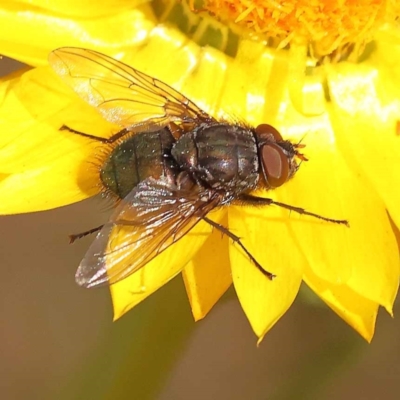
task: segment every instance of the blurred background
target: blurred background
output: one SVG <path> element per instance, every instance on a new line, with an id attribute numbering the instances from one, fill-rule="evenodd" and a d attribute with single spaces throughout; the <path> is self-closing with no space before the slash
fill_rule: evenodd
<path id="1" fill-rule="evenodd" d="M 1 217 L 0 242 L 1 277 L 0 300 L 2 325 L 0 332 L 0 391 L 2 399 L 62 399 L 131 399 L 184 400 L 216 399 L 220 400 L 305 399 L 354 399 L 373 400 L 378 398 L 388 400 L 400 398 L 400 318 L 393 319 L 382 310 L 378 318 L 375 338 L 370 346 L 304 287 L 294 305 L 265 338 L 259 347 L 233 290 L 229 291 L 204 321 L 194 323 L 180 276 L 113 324 L 110 295 L 108 289 L 88 290 L 77 287 L 74 281 L 75 271 L 93 237 L 85 238 L 72 245 L 68 245 L 68 234 L 81 232 L 103 223 L 107 216 L 99 199 L 90 199 L 81 203 L 46 212 Z M 2 59 L 0 63 L 0 76 L 17 67 L 15 63 Z M 396 316 L 400 311 L 397 303 Z"/>

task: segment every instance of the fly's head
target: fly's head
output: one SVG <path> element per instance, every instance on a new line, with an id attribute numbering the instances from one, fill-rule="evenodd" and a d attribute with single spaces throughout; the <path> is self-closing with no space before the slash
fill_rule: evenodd
<path id="1" fill-rule="evenodd" d="M 262 172 L 267 189 L 273 189 L 283 185 L 287 181 L 292 178 L 299 168 L 300 162 L 308 159 L 299 151 L 306 146 L 300 143 L 295 144 L 288 140 L 284 140 L 279 132 L 273 126 L 266 124 L 260 124 L 255 129 L 255 134 L 257 139 L 258 151 Z"/>

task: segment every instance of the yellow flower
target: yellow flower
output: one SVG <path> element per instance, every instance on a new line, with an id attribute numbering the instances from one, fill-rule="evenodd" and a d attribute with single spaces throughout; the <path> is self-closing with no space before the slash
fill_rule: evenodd
<path id="1" fill-rule="evenodd" d="M 350 220 L 350 228 L 295 215 L 273 206 L 259 209 L 231 206 L 209 215 L 242 238 L 243 242 L 266 269 L 278 276 L 273 282 L 262 276 L 242 251 L 202 222 L 179 242 L 154 259 L 140 271 L 111 287 L 116 319 L 182 271 L 195 320 L 203 318 L 233 281 L 238 297 L 256 335 L 261 339 L 291 305 L 303 281 L 337 313 L 366 339 L 371 341 L 379 305 L 391 313 L 399 282 L 399 253 L 391 223 L 400 227 L 400 143 L 399 139 L 400 93 L 399 85 L 400 33 L 396 20 L 400 13 L 396 1 L 371 0 L 349 1 L 290 2 L 206 1 L 185 3 L 170 1 L 108 1 L 94 6 L 57 2 L 56 8 L 38 0 L 34 2 L 10 2 L 0 6 L 0 53 L 35 66 L 7 76 L 0 81 L 0 191 L 1 195 L 0 212 L 7 214 L 45 210 L 82 200 L 99 192 L 99 177 L 88 166 L 99 151 L 99 144 L 58 129 L 62 124 L 99 136 L 108 136 L 119 128 L 104 121 L 93 108 L 81 102 L 46 65 L 48 52 L 62 46 L 90 48 L 115 57 L 173 86 L 214 116 L 236 116 L 254 125 L 264 122 L 274 125 L 287 137 L 295 141 L 304 138 L 309 163 L 304 163 L 294 179 L 268 196 L 328 217 Z"/>

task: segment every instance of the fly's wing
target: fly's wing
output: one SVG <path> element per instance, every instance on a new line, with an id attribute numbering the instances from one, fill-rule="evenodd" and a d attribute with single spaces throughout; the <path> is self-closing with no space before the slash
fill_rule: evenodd
<path id="1" fill-rule="evenodd" d="M 101 230 L 87 252 L 76 273 L 76 282 L 81 286 L 89 288 L 120 281 L 141 268 L 151 260 L 190 231 L 199 221 L 204 216 L 219 204 L 219 197 L 211 192 L 211 198 L 208 192 L 201 192 L 201 189 L 187 191 L 179 190 L 162 180 L 148 178 L 137 185 L 123 201 L 119 204 L 110 220 Z"/>
<path id="2" fill-rule="evenodd" d="M 141 126 L 147 127 L 152 125 L 165 126 L 170 122 L 181 123 L 196 123 L 206 121 L 214 121 L 214 119 L 187 98 L 166 84 L 139 71 L 121 62 L 110 57 L 92 50 L 68 47 L 64 47 L 53 51 L 49 56 L 49 63 L 58 75 L 85 101 L 97 108 L 106 120 L 120 125 L 130 130 L 140 130 Z"/>

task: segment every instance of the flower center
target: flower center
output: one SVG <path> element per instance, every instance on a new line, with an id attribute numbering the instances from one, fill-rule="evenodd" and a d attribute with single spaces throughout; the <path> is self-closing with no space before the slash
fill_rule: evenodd
<path id="1" fill-rule="evenodd" d="M 396 0 L 254 0 L 186 0 L 186 2 L 176 1 L 154 0 L 153 7 L 160 20 L 174 23 L 200 45 L 209 45 L 215 47 L 231 56 L 235 55 L 239 38 L 245 37 L 264 42 L 267 46 L 281 49 L 290 47 L 291 42 L 302 43 L 308 46 L 309 55 L 320 63 L 326 60 L 336 62 L 344 60 L 357 60 L 364 50 L 366 45 L 373 40 L 375 32 L 386 23 L 392 23 L 400 16 L 400 2 Z"/>

